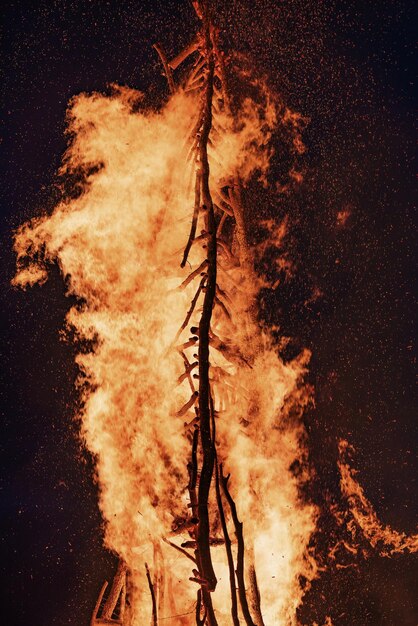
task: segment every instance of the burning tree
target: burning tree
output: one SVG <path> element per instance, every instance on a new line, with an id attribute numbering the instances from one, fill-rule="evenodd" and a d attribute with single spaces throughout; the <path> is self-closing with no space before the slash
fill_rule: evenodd
<path id="1" fill-rule="evenodd" d="M 72 140 L 64 161 L 63 173 L 76 173 L 83 183 L 77 196 L 63 201 L 51 216 L 23 225 L 16 239 L 20 268 L 14 283 L 24 285 L 46 280 L 47 262 L 57 261 L 78 304 L 69 311 L 67 321 L 81 340 L 92 342 L 93 351 L 78 354 L 82 400 L 82 432 L 89 449 L 96 455 L 107 546 L 120 555 L 119 567 L 109 593 L 104 585 L 93 613 L 92 625 L 111 623 L 139 625 L 145 623 L 257 625 L 295 622 L 295 612 L 302 596 L 300 577 L 311 580 L 316 569 L 307 546 L 314 528 L 315 509 L 299 497 L 300 480 L 289 469 L 295 461 L 304 462 L 303 426 L 299 418 L 310 396 L 303 379 L 309 355 L 305 353 L 286 365 L 279 357 L 271 333 L 258 322 L 257 294 L 264 283 L 255 271 L 254 254 L 247 231 L 257 209 L 244 207 L 243 193 L 254 177 L 265 178 L 271 152 L 268 145 L 273 130 L 284 118 L 297 128 L 297 116 L 281 109 L 262 81 L 241 69 L 238 77 L 248 88 L 247 94 L 229 92 L 225 59 L 208 2 L 194 3 L 202 25 L 194 41 L 171 62 L 157 45 L 171 94 L 164 108 L 158 113 L 142 110 L 140 93 L 116 86 L 112 97 L 79 95 L 73 102 L 69 117 Z M 186 67 L 179 81 L 175 72 Z M 194 206 L 191 221 L 186 207 Z"/>

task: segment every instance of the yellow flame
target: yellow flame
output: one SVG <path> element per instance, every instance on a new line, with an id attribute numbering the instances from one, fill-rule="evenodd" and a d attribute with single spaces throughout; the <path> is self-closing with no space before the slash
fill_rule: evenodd
<path id="1" fill-rule="evenodd" d="M 418 551 L 418 534 L 410 535 L 394 530 L 388 525 L 384 525 L 378 518 L 371 503 L 366 497 L 362 487 L 355 477 L 355 472 L 348 463 L 347 458 L 350 446 L 346 440 L 340 440 L 339 445 L 340 458 L 338 462 L 341 477 L 340 484 L 342 493 L 347 499 L 350 507 L 350 511 L 357 526 L 373 548 L 377 549 L 381 556 L 388 557 L 398 553 L 413 553 Z M 349 529 L 355 534 L 355 528 L 349 524 Z"/>
<path id="2" fill-rule="evenodd" d="M 194 624 L 196 584 L 188 581 L 193 564 L 161 539 L 179 542 L 190 539 L 183 521 L 188 518 L 187 465 L 190 455 L 190 438 L 185 423 L 193 420 L 192 406 L 187 407 L 194 379 L 183 376 L 184 363 L 175 346 L 188 343 L 190 327 L 198 321 L 200 301 L 183 334 L 177 334 L 198 286 L 199 276 L 180 290 L 179 285 L 202 263 L 204 238 L 192 247 L 188 267 L 180 269 L 182 251 L 190 230 L 193 166 L 187 164 L 188 138 L 198 116 L 199 102 L 195 96 L 177 92 L 160 112 L 132 111 L 132 103 L 140 102 L 140 94 L 119 86 L 111 96 L 81 94 L 73 100 L 68 120 L 72 141 L 65 157 L 64 170 L 87 172 L 81 196 L 60 203 L 52 214 L 21 226 L 15 241 L 19 269 L 13 283 L 20 286 L 46 280 L 45 262 L 57 261 L 71 293 L 81 302 L 68 311 L 67 322 L 81 338 L 95 341 L 91 353 L 77 355 L 83 399 L 82 434 L 88 447 L 96 456 L 101 508 L 106 525 L 106 545 L 123 557 L 131 573 L 130 624 L 138 626 L 148 623 L 152 611 L 143 562 L 154 563 L 154 572 L 165 570 L 165 580 L 159 591 L 160 618 L 167 624 Z M 282 363 L 267 332 L 261 330 L 249 312 L 259 283 L 253 272 L 235 266 L 220 246 L 219 286 L 229 299 L 215 309 L 212 324 L 211 376 L 214 384 L 218 454 L 231 476 L 230 485 L 245 532 L 248 561 L 255 563 L 265 625 L 296 624 L 296 609 L 302 597 L 298 575 L 313 579 L 316 565 L 307 556 L 307 546 L 315 525 L 316 511 L 299 498 L 298 482 L 289 467 L 304 456 L 304 432 L 300 417 L 310 395 L 302 380 L 310 357 L 306 352 L 289 364 Z M 225 113 L 216 117 L 217 133 L 210 151 L 211 181 L 220 190 L 226 177 L 237 173 L 245 182 L 256 170 L 262 177 L 269 165 L 268 139 L 277 117 L 272 107 L 262 115 L 252 100 L 246 100 L 234 125 Z M 223 546 L 214 547 L 214 563 L 219 582 L 213 601 L 219 624 L 230 624 L 228 571 Z M 298 125 L 301 121 L 288 113 L 289 124 Z M 193 362 L 193 345 L 183 348 Z M 232 322 L 224 309 L 230 309 Z"/>

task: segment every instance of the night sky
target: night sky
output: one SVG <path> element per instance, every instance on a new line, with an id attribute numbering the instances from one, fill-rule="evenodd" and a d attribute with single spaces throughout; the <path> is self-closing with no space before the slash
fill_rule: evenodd
<path id="1" fill-rule="evenodd" d="M 417 431 L 415 386 L 416 344 L 414 340 L 416 243 L 414 224 L 414 99 L 413 29 L 415 18 L 412 1 L 259 1 L 243 0 L 219 5 L 218 18 L 230 48 L 246 54 L 290 107 L 310 119 L 304 134 L 307 151 L 301 161 L 305 181 L 289 195 L 270 193 L 262 216 L 289 216 L 288 254 L 294 266 L 293 276 L 262 298 L 263 318 L 270 324 L 280 324 L 283 334 L 292 338 L 284 356 L 288 359 L 306 345 L 312 352 L 310 379 L 315 388 L 316 405 L 304 416 L 315 479 L 307 495 L 324 508 L 316 541 L 319 556 L 339 534 L 326 506 L 338 501 L 337 442 L 344 437 L 356 448 L 353 458 L 359 479 L 381 520 L 399 531 L 414 533 L 417 521 Z M 167 91 L 153 43 L 160 40 L 173 56 L 190 40 L 198 24 L 188 1 L 74 0 L 4 1 L 3 6 L 3 179 L 1 205 L 2 412 L 1 461 L 1 624 L 13 626 L 87 626 L 101 583 L 112 574 L 117 559 L 101 547 L 102 535 L 92 461 L 77 438 L 74 346 L 58 336 L 70 304 L 56 267 L 46 285 L 21 292 L 10 287 L 15 261 L 12 249 L 12 230 L 32 216 L 51 210 L 62 193 L 57 173 L 66 144 L 65 115 L 70 97 L 84 91 L 106 91 L 108 83 L 116 82 L 143 90 L 151 107 L 159 105 Z M 403 554 L 387 560 L 370 551 L 352 567 L 330 570 L 314 583 L 299 617 L 308 626 L 331 615 L 335 626 L 417 626 L 416 558 Z M 280 153 L 277 149 L 269 186 L 274 190 L 280 177 Z"/>

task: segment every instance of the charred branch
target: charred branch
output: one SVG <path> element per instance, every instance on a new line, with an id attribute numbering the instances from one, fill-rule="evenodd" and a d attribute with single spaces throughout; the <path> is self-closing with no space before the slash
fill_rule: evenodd
<path id="1" fill-rule="evenodd" d="M 204 116 L 200 147 L 200 153 L 202 200 L 206 208 L 205 217 L 207 230 L 210 234 L 207 246 L 207 278 L 202 313 L 199 324 L 199 404 L 200 434 L 203 458 L 198 491 L 198 515 L 199 521 L 196 538 L 198 546 L 197 551 L 200 575 L 207 583 L 207 590 L 202 587 L 203 600 L 212 624 L 217 623 L 211 610 L 212 605 L 207 605 L 207 601 L 211 599 L 208 592 L 215 590 L 217 581 L 212 562 L 210 548 L 210 527 L 208 505 L 209 493 L 213 474 L 215 455 L 215 448 L 211 433 L 210 388 L 209 377 L 209 334 L 216 289 L 217 257 L 217 249 L 216 228 L 213 205 L 209 184 L 209 166 L 207 145 L 212 123 L 212 108 L 214 65 L 214 60 L 210 26 L 208 19 L 204 20 L 205 44 L 208 71 L 206 88 Z"/>
<path id="2" fill-rule="evenodd" d="M 180 336 L 182 332 L 187 326 L 189 322 L 197 303 L 198 299 L 207 279 L 207 276 L 204 276 L 200 283 L 197 291 L 191 302 L 190 307 L 186 315 L 186 317 L 181 326 L 177 334 L 175 341 L 177 341 L 178 337 Z M 186 346 L 184 343 L 183 350 Z M 192 339 L 189 341 L 193 341 Z"/>
<path id="3" fill-rule="evenodd" d="M 216 496 L 222 530 L 224 538 L 225 546 L 227 557 L 229 573 L 231 600 L 231 615 L 234 626 L 239 626 L 240 624 L 238 616 L 238 609 L 236 587 L 235 579 L 234 562 L 232 550 L 232 545 L 227 526 L 220 488 L 219 471 L 218 463 L 216 463 L 215 476 Z"/>
<path id="4" fill-rule="evenodd" d="M 207 259 L 205 259 L 199 266 L 198 268 L 189 274 L 189 276 L 181 283 L 180 288 L 180 289 L 184 289 L 195 277 L 202 273 L 207 264 Z"/>
<path id="5" fill-rule="evenodd" d="M 163 537 L 163 541 L 185 556 L 195 564 L 196 564 L 196 560 L 195 559 L 191 554 L 187 552 L 187 550 L 171 541 Z"/>
<path id="6" fill-rule="evenodd" d="M 162 47 L 158 42 L 152 46 L 157 52 L 163 65 L 169 88 L 171 94 L 175 93 L 175 86 L 171 70 L 167 61 L 167 58 Z"/>
<path id="7" fill-rule="evenodd" d="M 228 482 L 230 475 L 224 476 L 222 464 L 219 465 L 220 476 L 220 480 L 224 494 L 229 506 L 236 533 L 238 549 L 237 550 L 237 557 L 236 574 L 238 586 L 238 593 L 242 612 L 247 626 L 256 626 L 251 616 L 246 595 L 244 575 L 244 549 L 245 551 L 243 532 L 243 524 L 239 521 L 235 503 L 228 489 Z"/>
<path id="8" fill-rule="evenodd" d="M 198 362 L 196 361 L 194 362 L 186 365 L 186 369 L 184 373 L 178 378 L 178 384 L 181 384 L 186 378 L 190 380 L 191 380 L 191 378 L 190 374 L 193 370 L 194 368 L 198 366 Z"/>
<path id="9" fill-rule="evenodd" d="M 201 35 L 197 34 L 190 44 L 174 58 L 168 64 L 172 70 L 177 69 L 180 64 L 187 58 L 197 50 L 198 50 L 200 43 L 200 36 Z"/>
<path id="10" fill-rule="evenodd" d="M 153 626 L 158 626 L 158 617 L 156 597 L 154 586 L 153 582 L 152 582 L 150 573 L 149 568 L 147 562 L 145 565 L 146 575 L 151 596 L 152 602 L 152 622 Z"/>
<path id="11" fill-rule="evenodd" d="M 196 390 L 191 396 L 189 400 L 176 412 L 176 417 L 180 417 L 186 414 L 191 407 L 196 403 L 199 394 Z"/>
<path id="12" fill-rule="evenodd" d="M 200 180 L 201 176 L 198 170 L 196 174 L 195 189 L 195 198 L 191 229 L 182 260 L 181 265 L 182 269 L 184 267 L 187 261 L 188 255 L 193 242 L 195 238 L 197 223 L 199 213 L 200 203 Z"/>

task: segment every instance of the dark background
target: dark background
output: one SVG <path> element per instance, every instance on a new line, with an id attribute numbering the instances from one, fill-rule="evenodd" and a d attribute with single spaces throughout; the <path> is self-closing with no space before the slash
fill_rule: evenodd
<path id="1" fill-rule="evenodd" d="M 414 171 L 413 109 L 414 105 L 413 2 L 260 1 L 219 3 L 218 18 L 233 48 L 249 55 L 286 102 L 311 120 L 305 132 L 304 183 L 289 196 L 271 197 L 268 211 L 290 216 L 291 231 L 287 241 L 296 272 L 273 293 L 264 294 L 264 317 L 271 323 L 280 323 L 284 334 L 294 337 L 289 351 L 307 346 L 312 350 L 311 379 L 316 391 L 316 407 L 306 417 L 312 463 L 316 473 L 311 494 L 320 505 L 338 501 L 337 441 L 346 437 L 355 447 L 354 462 L 366 494 L 383 522 L 410 533 L 416 528 L 417 424 L 414 410 L 416 347 L 414 340 L 416 243 L 413 216 Z M 160 40 L 171 54 L 177 52 L 194 34 L 197 23 L 188 2 L 69 0 L 8 1 L 3 3 L 3 106 L 4 112 L 1 247 L 2 348 L 1 527 L 1 623 L 16 626 L 87 626 L 101 582 L 112 574 L 116 559 L 101 548 L 101 523 L 91 461 L 79 442 L 73 416 L 76 403 L 74 347 L 58 338 L 69 303 L 56 269 L 47 284 L 21 293 L 8 285 L 15 269 L 11 244 L 12 230 L 29 217 L 51 209 L 61 194 L 56 173 L 66 146 L 65 115 L 69 98 L 82 91 L 105 90 L 107 83 L 116 82 L 147 91 L 149 103 L 156 105 L 167 88 L 151 43 Z M 309 591 L 300 617 L 307 625 L 331 615 L 335 626 L 415 626 L 418 622 L 416 599 L 416 559 L 401 554 L 389 560 L 371 552 L 346 569 L 330 568 Z M 322 557 L 339 534 L 331 517 L 324 512 L 316 541 Z M 345 225 L 338 224 L 337 214 L 342 211 L 350 213 Z"/>

